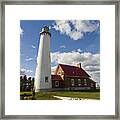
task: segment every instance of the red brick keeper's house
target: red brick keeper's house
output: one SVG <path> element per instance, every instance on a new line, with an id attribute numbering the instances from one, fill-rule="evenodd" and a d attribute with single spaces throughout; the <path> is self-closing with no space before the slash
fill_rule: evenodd
<path id="1" fill-rule="evenodd" d="M 81 67 L 81 63 L 79 64 L 76 65 L 78 66 L 73 66 L 61 64 L 58 65 L 55 71 L 55 74 L 53 75 L 51 75 L 52 85 L 52 89 L 59 90 L 92 90 L 90 89 L 95 90 L 96 88 L 96 82 L 91 79 L 89 74 Z"/>

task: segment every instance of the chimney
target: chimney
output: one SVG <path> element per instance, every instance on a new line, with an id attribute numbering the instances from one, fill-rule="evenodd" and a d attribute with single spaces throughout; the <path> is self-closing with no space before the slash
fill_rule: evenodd
<path id="1" fill-rule="evenodd" d="M 81 63 L 78 63 L 77 66 L 79 68 L 81 68 Z"/>

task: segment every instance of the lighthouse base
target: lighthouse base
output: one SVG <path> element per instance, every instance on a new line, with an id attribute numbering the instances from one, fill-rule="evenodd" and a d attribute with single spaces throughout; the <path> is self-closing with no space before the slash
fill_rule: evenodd
<path id="1" fill-rule="evenodd" d="M 45 92 L 52 91 L 52 89 L 48 88 L 50 89 L 36 89 L 35 92 Z"/>

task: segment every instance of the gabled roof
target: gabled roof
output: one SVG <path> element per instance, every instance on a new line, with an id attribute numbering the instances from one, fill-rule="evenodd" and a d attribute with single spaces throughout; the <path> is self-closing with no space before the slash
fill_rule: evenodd
<path id="1" fill-rule="evenodd" d="M 90 80 L 91 82 L 96 83 L 96 82 L 91 79 Z"/>
<path id="2" fill-rule="evenodd" d="M 51 80 L 62 80 L 62 79 L 60 75 L 51 75 Z"/>
<path id="3" fill-rule="evenodd" d="M 60 66 L 64 72 L 66 74 L 64 75 L 71 76 L 76 76 L 81 77 L 79 76 L 84 77 L 90 77 L 90 76 L 86 71 L 81 68 L 74 66 L 67 65 L 61 64 L 57 65 Z"/>

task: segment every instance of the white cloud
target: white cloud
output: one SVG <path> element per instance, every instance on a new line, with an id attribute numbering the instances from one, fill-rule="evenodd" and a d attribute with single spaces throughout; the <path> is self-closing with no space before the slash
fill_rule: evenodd
<path id="1" fill-rule="evenodd" d="M 26 69 L 22 68 L 24 69 L 20 69 L 20 75 L 24 75 L 29 74 L 34 72 L 31 70 Z"/>
<path id="2" fill-rule="evenodd" d="M 71 39 L 76 40 L 81 39 L 83 37 L 83 33 L 82 33 L 79 31 L 71 31 L 71 33 L 69 35 Z"/>
<path id="3" fill-rule="evenodd" d="M 65 45 L 61 45 L 60 48 L 66 48 L 66 46 Z"/>
<path id="4" fill-rule="evenodd" d="M 100 81 L 100 54 L 93 54 L 89 52 L 87 52 L 81 53 L 77 51 L 74 51 L 70 52 L 62 52 L 64 53 L 57 52 L 51 53 L 51 62 L 57 65 L 57 64 L 62 63 L 60 64 L 74 65 L 74 66 L 78 63 L 82 63 L 82 65 L 83 69 L 84 69 L 90 74 L 93 79 L 93 80 L 98 81 Z"/>
<path id="5" fill-rule="evenodd" d="M 20 36 L 22 36 L 24 32 L 22 28 L 20 26 Z"/>
<path id="6" fill-rule="evenodd" d="M 25 75 L 25 70 L 23 69 L 20 70 L 20 75 Z"/>
<path id="7" fill-rule="evenodd" d="M 100 67 L 98 66 L 87 66 L 84 68 L 88 71 L 94 72 L 95 71 L 100 71 Z"/>
<path id="8" fill-rule="evenodd" d="M 65 34 L 69 36 L 71 39 L 75 40 L 82 39 L 82 38 L 85 34 L 87 32 L 92 32 L 97 31 L 99 27 L 99 23 L 93 21 L 87 20 L 56 20 L 54 26 L 53 24 L 53 28 L 56 28 L 54 29 L 58 31 L 62 34 Z"/>
<path id="9" fill-rule="evenodd" d="M 48 25 L 49 29 L 49 30 L 53 27 L 49 26 Z"/>
<path id="10" fill-rule="evenodd" d="M 60 31 L 60 33 L 65 34 L 63 33 L 68 34 L 71 32 L 71 28 L 69 24 L 69 21 L 65 20 L 59 20 L 55 21 L 54 29 L 55 27 L 55 29 Z"/>
<path id="11" fill-rule="evenodd" d="M 82 50 L 81 49 L 77 49 L 78 52 L 82 52 Z"/>
<path id="12" fill-rule="evenodd" d="M 96 81 L 98 85 L 100 82 L 100 71 L 95 71 L 93 72 L 89 72 L 89 74 L 90 74 L 92 79 Z"/>
<path id="13" fill-rule="evenodd" d="M 93 64 L 95 64 L 95 62 L 94 58 L 96 57 L 97 59 L 97 54 L 93 54 L 88 52 L 82 53 L 81 53 L 77 51 L 73 51 L 71 52 L 62 52 L 64 53 L 57 52 L 51 53 L 51 62 L 58 63 L 73 64 L 78 62 L 82 62 L 85 64 L 83 65 L 92 64 L 88 61 L 94 61 Z"/>
<path id="14" fill-rule="evenodd" d="M 51 74 L 55 74 L 54 73 L 57 67 L 57 65 L 52 67 L 51 68 Z"/>
<path id="15" fill-rule="evenodd" d="M 96 31 L 99 26 L 99 24 L 96 24 L 94 21 L 94 23 L 88 20 L 73 20 L 75 21 L 71 21 L 77 31 L 80 31 L 86 33 L 87 32 L 91 32 Z"/>
<path id="16" fill-rule="evenodd" d="M 25 61 L 31 61 L 35 59 L 32 58 L 26 58 Z"/>
<path id="17" fill-rule="evenodd" d="M 35 49 L 35 46 L 34 45 L 30 46 L 34 49 Z"/>

